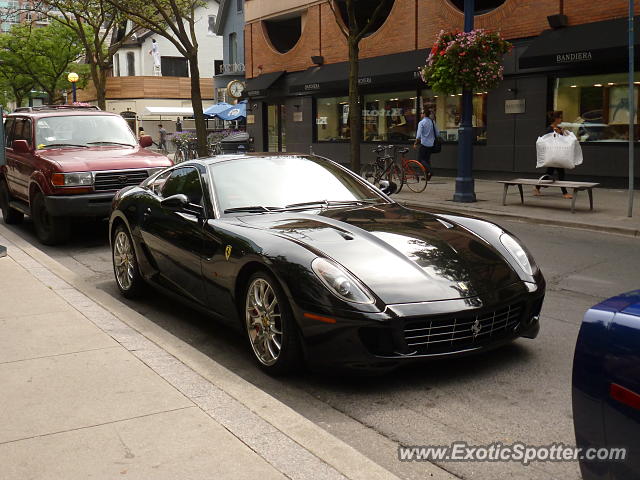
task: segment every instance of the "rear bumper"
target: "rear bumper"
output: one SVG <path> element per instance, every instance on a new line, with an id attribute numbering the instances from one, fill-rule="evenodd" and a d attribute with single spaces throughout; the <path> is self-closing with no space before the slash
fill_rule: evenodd
<path id="1" fill-rule="evenodd" d="M 84 194 L 60 196 L 45 196 L 45 202 L 46 208 L 50 215 L 54 216 L 77 217 L 108 217 L 111 211 L 112 201 L 115 195 L 114 191 L 109 193 Z"/>

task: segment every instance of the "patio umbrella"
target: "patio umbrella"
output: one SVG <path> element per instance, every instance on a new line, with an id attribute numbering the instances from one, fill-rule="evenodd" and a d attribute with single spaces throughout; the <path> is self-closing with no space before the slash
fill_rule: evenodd
<path id="1" fill-rule="evenodd" d="M 202 112 L 206 115 L 211 116 L 215 116 L 219 113 L 232 107 L 234 106 L 225 102 L 221 102 L 216 104 L 215 104 L 208 108 Z"/>
<path id="2" fill-rule="evenodd" d="M 232 108 L 229 108 L 216 114 L 216 116 L 223 120 L 228 121 L 236 120 L 242 117 L 246 117 L 246 109 L 247 103 L 238 103 L 240 104 L 229 106 Z"/>

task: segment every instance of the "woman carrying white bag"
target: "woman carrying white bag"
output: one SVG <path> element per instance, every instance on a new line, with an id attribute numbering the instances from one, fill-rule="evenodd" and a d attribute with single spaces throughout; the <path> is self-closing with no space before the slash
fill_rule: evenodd
<path id="1" fill-rule="evenodd" d="M 549 120 L 550 126 L 544 136 L 538 138 L 536 143 L 537 151 L 537 164 L 536 168 L 547 167 L 546 174 L 552 178 L 557 171 L 559 181 L 565 181 L 565 168 L 572 169 L 582 163 L 582 152 L 579 142 L 573 133 L 560 127 L 563 117 L 562 112 L 558 111 L 554 111 L 549 114 Z M 564 186 L 561 190 L 564 198 L 569 199 L 573 199 Z M 540 186 L 534 187 L 534 195 L 541 195 Z"/>

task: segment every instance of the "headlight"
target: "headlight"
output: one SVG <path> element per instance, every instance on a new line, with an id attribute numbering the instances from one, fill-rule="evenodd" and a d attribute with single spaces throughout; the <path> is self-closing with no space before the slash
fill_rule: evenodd
<path id="1" fill-rule="evenodd" d="M 370 296 L 364 287 L 351 275 L 334 263 L 324 258 L 318 257 L 312 263 L 312 268 L 316 274 L 332 293 L 338 297 L 351 303 L 368 304 L 374 303 L 374 299 Z"/>
<path id="2" fill-rule="evenodd" d="M 52 175 L 52 184 L 59 187 L 76 186 L 89 186 L 93 185 L 93 176 L 92 172 L 79 172 L 75 173 L 56 173 Z"/>
<path id="3" fill-rule="evenodd" d="M 500 240 L 504 247 L 508 250 L 511 255 L 525 272 L 530 275 L 533 275 L 535 268 L 535 264 L 530 257 L 522 245 L 510 235 L 504 232 L 500 237 Z"/>

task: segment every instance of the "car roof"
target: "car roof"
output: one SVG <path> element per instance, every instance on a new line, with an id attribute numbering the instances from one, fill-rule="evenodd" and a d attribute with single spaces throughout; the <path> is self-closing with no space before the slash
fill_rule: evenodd
<path id="1" fill-rule="evenodd" d="M 315 158 L 322 158 L 321 156 L 306 154 L 308 153 L 297 153 L 289 152 L 285 153 L 281 152 L 247 152 L 249 153 L 235 154 L 224 154 L 211 157 L 198 159 L 197 161 L 206 165 L 211 165 L 223 162 L 253 158 L 285 157 L 294 158 L 294 157 Z"/>
<path id="2" fill-rule="evenodd" d="M 51 106 L 50 108 L 46 107 L 21 107 L 8 114 L 8 118 L 16 116 L 26 116 L 36 118 L 66 116 L 102 116 L 106 115 L 111 116 L 120 116 L 118 114 L 101 110 L 97 108 L 83 107 L 75 107 Z"/>

